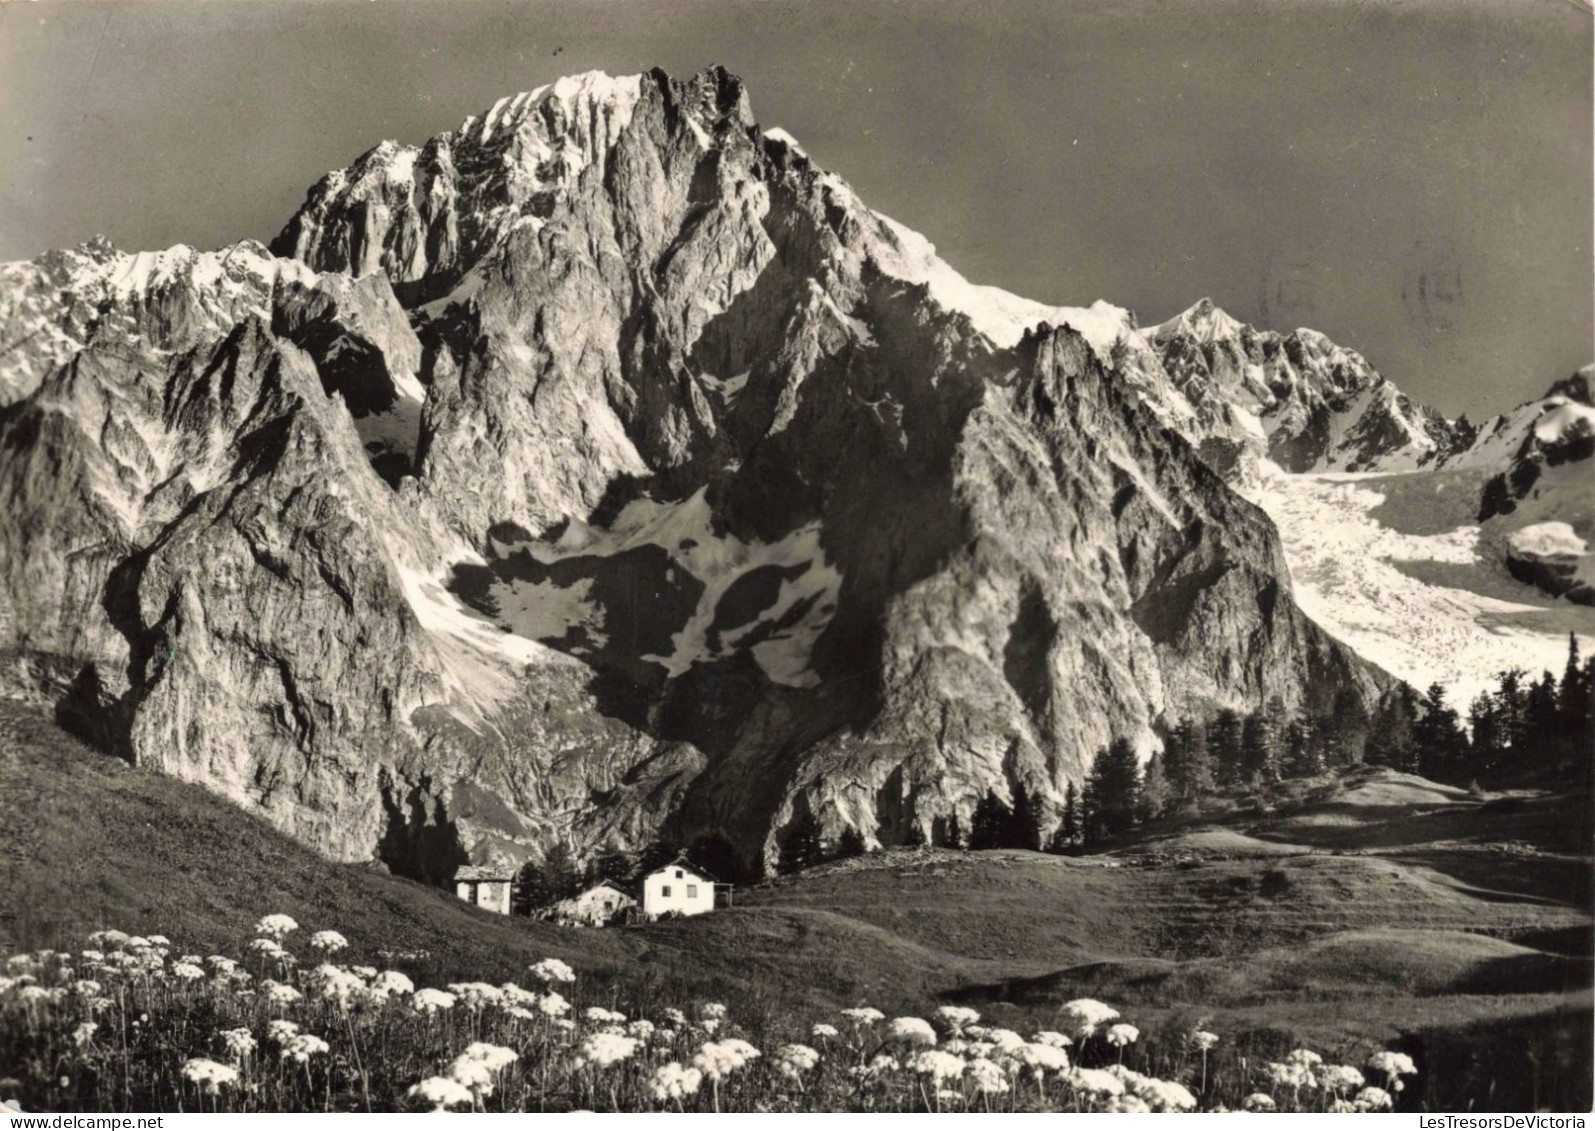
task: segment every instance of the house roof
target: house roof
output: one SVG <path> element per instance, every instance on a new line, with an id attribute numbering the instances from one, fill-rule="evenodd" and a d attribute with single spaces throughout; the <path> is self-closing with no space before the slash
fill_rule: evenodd
<path id="1" fill-rule="evenodd" d="M 669 870 L 680 869 L 692 873 L 696 878 L 713 883 L 722 882 L 706 870 L 688 861 L 683 857 L 679 857 L 652 870 L 648 875 L 652 876 Z"/>
<path id="2" fill-rule="evenodd" d="M 491 863 L 484 865 L 461 865 L 456 871 L 453 878 L 456 882 L 485 881 L 513 881 L 517 872 L 513 865 Z"/>

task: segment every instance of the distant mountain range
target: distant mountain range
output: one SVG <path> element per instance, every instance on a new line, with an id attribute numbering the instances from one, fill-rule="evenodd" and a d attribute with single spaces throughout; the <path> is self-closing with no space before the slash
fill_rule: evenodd
<path id="1" fill-rule="evenodd" d="M 582 852 L 717 835 L 757 869 L 800 815 L 893 844 L 1022 785 L 1053 816 L 1063 789 L 1115 735 L 1152 748 L 1160 723 L 1225 707 L 1321 712 L 1348 689 L 1371 707 L 1398 677 L 1418 678 L 1424 625 L 1382 624 L 1399 647 L 1362 643 L 1364 600 L 1323 576 L 1298 527 L 1339 506 L 1347 530 L 1427 476 L 1472 502 L 1461 526 L 1403 537 L 1472 538 L 1466 579 L 1423 578 L 1428 595 L 1509 586 L 1510 601 L 1562 619 L 1502 637 L 1471 604 L 1456 624 L 1499 667 L 1556 643 L 1592 592 L 1589 370 L 1477 429 L 1412 402 L 1358 355 L 1307 329 L 1282 336 L 1240 324 L 1207 301 L 1149 330 L 1117 306 L 1051 307 L 966 281 L 921 236 L 874 212 L 782 130 L 759 130 L 741 81 L 717 68 L 692 77 L 579 75 L 506 100 L 420 147 L 385 142 L 317 183 L 274 243 L 128 254 L 99 241 L 0 267 L 0 652 L 6 693 L 43 700 L 109 750 L 224 793 L 325 852 L 427 877 L 464 856 L 527 858 L 559 839 Z M 1353 573 L 1383 552 L 1365 547 L 1337 560 Z"/>

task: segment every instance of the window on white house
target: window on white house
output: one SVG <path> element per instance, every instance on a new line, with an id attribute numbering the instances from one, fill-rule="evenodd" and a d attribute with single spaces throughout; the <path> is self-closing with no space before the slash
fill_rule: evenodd
<path id="1" fill-rule="evenodd" d="M 689 884 L 686 889 L 686 894 L 688 898 L 696 898 L 698 894 L 698 890 L 697 885 Z"/>
<path id="2" fill-rule="evenodd" d="M 675 879 L 681 879 L 685 876 L 681 869 L 676 869 L 674 875 Z"/>
<path id="3" fill-rule="evenodd" d="M 670 885 L 663 885 L 661 889 L 661 896 L 664 898 L 670 898 L 672 890 Z"/>

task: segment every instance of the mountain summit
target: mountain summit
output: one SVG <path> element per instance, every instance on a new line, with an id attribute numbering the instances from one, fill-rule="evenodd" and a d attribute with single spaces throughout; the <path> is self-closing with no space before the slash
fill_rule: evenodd
<path id="1" fill-rule="evenodd" d="M 99 244 L 4 267 L 6 340 L 33 343 L 5 361 L 0 559 L 9 607 L 0 610 L 7 690 L 47 699 L 79 729 L 133 760 L 212 786 L 330 854 L 440 879 L 462 860 L 721 838 L 747 870 L 765 868 L 795 820 L 889 844 L 965 823 L 981 797 L 1024 790 L 1051 824 L 1065 788 L 1115 736 L 1151 748 L 1158 724 L 1227 707 L 1324 713 L 1340 693 L 1371 707 L 1389 681 L 1301 614 L 1273 523 L 1229 487 L 1197 449 L 1212 436 L 1256 432 L 1291 466 L 1337 466 L 1400 439 L 1382 458 L 1417 460 L 1443 433 L 1355 356 L 1301 330 L 1285 339 L 1244 329 L 1207 303 L 1144 335 L 1118 307 L 1050 307 L 967 282 L 920 236 L 876 213 L 781 131 L 760 131 L 740 80 L 717 68 L 692 77 L 582 75 L 506 99 L 418 148 L 386 142 L 320 181 L 268 251 L 258 245 L 130 256 Z"/>

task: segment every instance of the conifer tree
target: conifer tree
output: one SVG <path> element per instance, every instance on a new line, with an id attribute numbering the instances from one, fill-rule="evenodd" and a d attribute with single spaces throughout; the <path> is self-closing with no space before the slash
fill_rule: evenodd
<path id="1" fill-rule="evenodd" d="M 946 846 L 955 849 L 961 849 L 965 847 L 963 831 L 956 810 L 949 815 L 946 824 Z"/>
<path id="2" fill-rule="evenodd" d="M 851 858 L 864 855 L 868 849 L 862 833 L 851 825 L 843 830 L 839 842 L 838 850 L 840 858 Z"/>
<path id="3" fill-rule="evenodd" d="M 1141 804 L 1140 794 L 1141 778 L 1135 751 L 1127 739 L 1117 738 L 1094 759 L 1086 791 L 1091 801 L 1086 832 L 1087 842 L 1123 835 L 1136 824 Z"/>
<path id="4" fill-rule="evenodd" d="M 1216 785 L 1212 759 L 1208 747 L 1207 726 L 1199 719 L 1184 719 L 1179 722 L 1171 735 L 1172 746 L 1177 752 L 1166 764 L 1165 771 L 1175 803 L 1190 808 L 1212 794 Z"/>
<path id="5" fill-rule="evenodd" d="M 1004 847 L 1040 850 L 1041 843 L 1040 813 L 1030 792 L 1022 781 L 1016 781 L 1013 788 L 1013 805 L 1005 817 L 1002 841 Z"/>
<path id="6" fill-rule="evenodd" d="M 1424 698 L 1423 714 L 1414 730 L 1414 742 L 1418 759 L 1418 772 L 1425 777 L 1439 781 L 1456 781 L 1465 769 L 1462 756 L 1465 749 L 1465 740 L 1456 711 L 1449 706 L 1445 687 L 1437 682 L 1430 686 Z"/>
<path id="7" fill-rule="evenodd" d="M 1413 734 L 1420 714 L 1420 700 L 1415 688 L 1403 682 L 1393 692 L 1387 693 L 1381 703 L 1366 746 L 1365 761 L 1403 771 L 1411 771 L 1417 768 Z"/>
<path id="8" fill-rule="evenodd" d="M 818 820 L 806 806 L 788 825 L 781 844 L 780 869 L 783 874 L 791 874 L 817 865 L 822 862 L 821 829 Z"/>
<path id="9" fill-rule="evenodd" d="M 1236 784 L 1241 778 L 1243 719 L 1239 712 L 1226 708 L 1219 711 L 1207 728 L 1208 750 L 1214 778 L 1218 785 L 1226 787 Z"/>
<path id="10" fill-rule="evenodd" d="M 1363 761 L 1369 732 L 1369 718 L 1360 696 L 1352 688 L 1340 688 L 1324 727 L 1324 752 L 1326 760 L 1330 765 L 1338 767 L 1349 766 Z"/>
<path id="11" fill-rule="evenodd" d="M 1285 777 L 1300 778 L 1315 776 L 1323 771 L 1323 762 L 1317 726 L 1311 717 L 1298 716 L 1287 724 L 1283 745 L 1282 762 L 1282 771 Z"/>
<path id="12" fill-rule="evenodd" d="M 1072 852 L 1079 845 L 1081 838 L 1080 805 L 1080 793 L 1074 781 L 1070 780 L 1066 785 L 1064 806 L 1061 821 L 1054 840 L 1060 843 L 1064 852 Z"/>
<path id="13" fill-rule="evenodd" d="M 1282 742 L 1281 729 L 1286 715 L 1282 701 L 1276 697 L 1271 699 L 1265 709 L 1247 716 L 1243 719 L 1241 767 L 1244 780 L 1250 784 L 1264 784 L 1279 780 Z"/>
<path id="14" fill-rule="evenodd" d="M 980 850 L 1002 847 L 1007 827 L 1009 810 L 994 791 L 988 791 L 987 795 L 978 803 L 972 817 L 969 848 Z"/>
<path id="15" fill-rule="evenodd" d="M 1163 765 L 1163 753 L 1154 753 L 1147 763 L 1142 775 L 1139 819 L 1143 821 L 1155 819 L 1163 815 L 1169 807 L 1171 791 Z"/>

